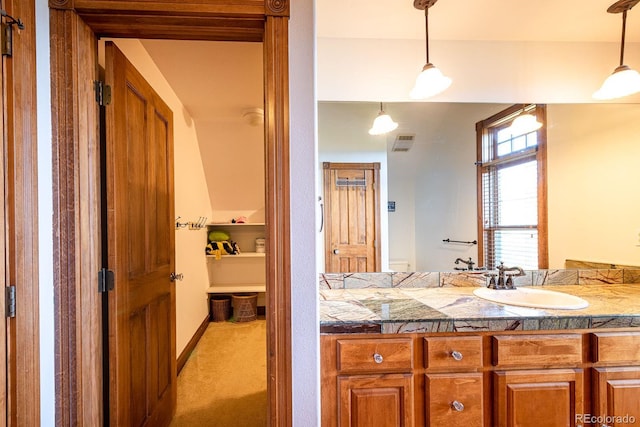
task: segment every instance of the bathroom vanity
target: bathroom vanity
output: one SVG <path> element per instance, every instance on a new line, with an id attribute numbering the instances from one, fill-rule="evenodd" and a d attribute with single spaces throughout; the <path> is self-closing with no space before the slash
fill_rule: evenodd
<path id="1" fill-rule="evenodd" d="M 584 298 L 590 306 L 576 310 L 555 310 L 501 305 L 478 298 L 472 293 L 477 286 L 477 276 L 456 279 L 459 286 L 447 286 L 447 281 L 438 276 L 437 287 L 411 287 L 393 286 L 408 282 L 401 275 L 387 282 L 385 276 L 365 277 L 344 276 L 343 287 L 336 286 L 336 275 L 321 275 L 321 326 L 322 426 L 555 426 L 622 425 L 617 417 L 633 417 L 640 422 L 640 284 L 623 283 L 622 275 L 612 283 L 593 278 L 594 271 L 582 275 L 576 270 L 576 284 L 549 285 L 545 278 L 544 287 Z M 536 281 L 534 272 L 522 280 L 529 285 Z"/>

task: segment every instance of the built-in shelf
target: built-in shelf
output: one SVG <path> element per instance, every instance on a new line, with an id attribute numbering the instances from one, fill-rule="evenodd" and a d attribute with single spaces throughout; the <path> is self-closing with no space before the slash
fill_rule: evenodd
<path id="1" fill-rule="evenodd" d="M 265 226 L 265 223 L 209 223 L 208 226 L 213 227 L 217 227 L 236 226 Z"/>
<path id="2" fill-rule="evenodd" d="M 233 255 L 222 255 L 219 257 L 224 258 L 263 258 L 265 257 L 265 253 L 250 252 L 241 252 L 241 253 Z M 211 258 L 216 259 L 216 255 L 206 255 L 207 258 Z"/>
<path id="3" fill-rule="evenodd" d="M 216 293 L 226 293 L 253 292 L 266 292 L 266 285 L 262 284 L 248 284 L 244 285 L 240 284 L 238 285 L 230 285 L 212 286 L 207 289 L 207 293 L 211 294 Z"/>

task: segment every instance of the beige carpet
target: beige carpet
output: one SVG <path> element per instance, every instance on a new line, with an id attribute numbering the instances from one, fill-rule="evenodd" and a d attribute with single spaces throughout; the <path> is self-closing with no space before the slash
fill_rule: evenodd
<path id="1" fill-rule="evenodd" d="M 242 323 L 222 322 L 210 323 L 196 348 L 190 356 L 178 377 L 177 413 L 171 423 L 171 427 L 195 427 L 202 426 L 225 427 L 266 427 L 267 398 L 266 393 L 266 323 L 263 318 L 255 321 Z"/>

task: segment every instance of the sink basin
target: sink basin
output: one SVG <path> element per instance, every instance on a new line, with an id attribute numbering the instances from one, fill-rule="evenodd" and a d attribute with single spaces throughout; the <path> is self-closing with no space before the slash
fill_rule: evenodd
<path id="1" fill-rule="evenodd" d="M 560 292 L 541 289 L 520 287 L 512 290 L 496 290 L 488 288 L 476 288 L 473 293 L 479 297 L 496 303 L 536 308 L 559 309 L 579 309 L 587 307 L 590 304 L 585 300 L 579 297 Z"/>

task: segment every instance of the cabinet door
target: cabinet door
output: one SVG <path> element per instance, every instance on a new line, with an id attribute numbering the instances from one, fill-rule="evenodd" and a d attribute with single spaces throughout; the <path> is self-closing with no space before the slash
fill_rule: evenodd
<path id="1" fill-rule="evenodd" d="M 640 420 L 640 367 L 613 367 L 609 368 L 594 368 L 593 385 L 594 414 L 598 417 L 611 417 L 606 420 L 606 424 L 613 426 L 621 426 L 631 424 L 631 419 L 636 420 Z"/>
<path id="2" fill-rule="evenodd" d="M 339 404 L 339 411 L 338 415 L 340 427 L 413 427 L 413 379 L 411 374 L 387 374 L 389 375 L 338 376 Z"/>
<path id="3" fill-rule="evenodd" d="M 484 418 L 483 411 L 484 404 L 483 395 L 483 373 L 453 374 L 427 374 L 425 380 L 425 405 L 427 409 L 427 420 L 426 425 L 432 427 L 451 426 L 482 427 Z"/>
<path id="4" fill-rule="evenodd" d="M 542 370 L 498 371 L 494 373 L 494 425 L 501 427 L 563 427 L 576 425 L 576 415 L 584 414 L 583 383 L 583 373 L 581 369 L 552 369 Z"/>

